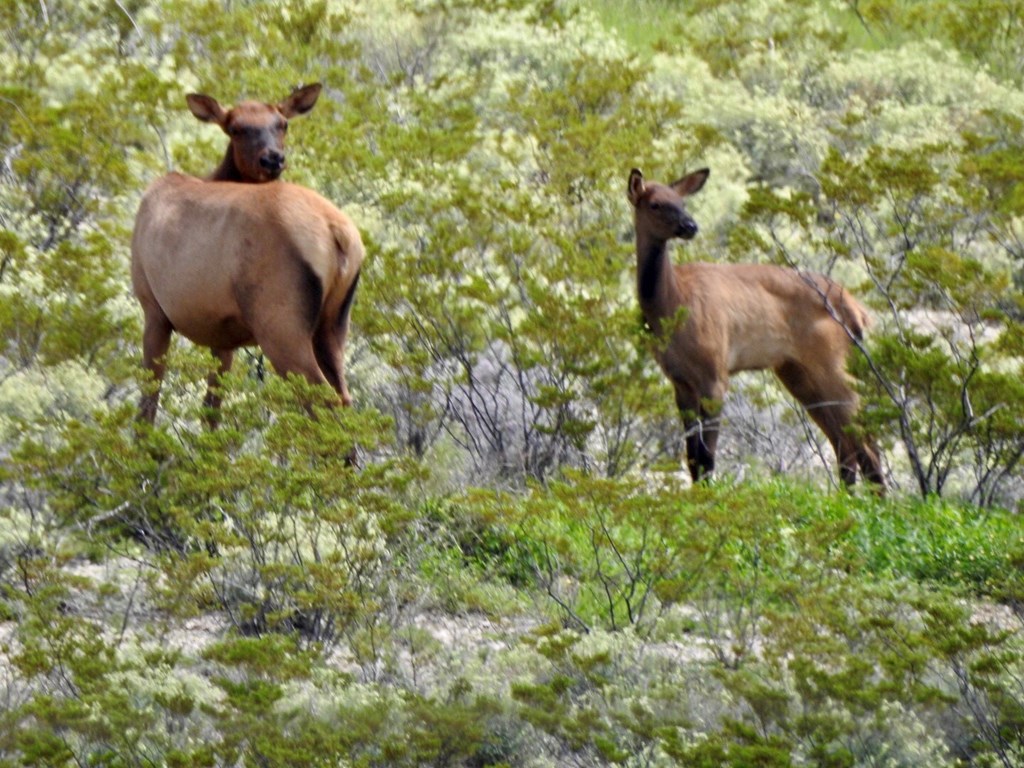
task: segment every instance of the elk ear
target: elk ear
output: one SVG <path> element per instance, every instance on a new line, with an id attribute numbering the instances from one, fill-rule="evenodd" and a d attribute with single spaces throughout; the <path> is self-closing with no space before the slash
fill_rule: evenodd
<path id="1" fill-rule="evenodd" d="M 705 168 L 693 172 L 683 177 L 670 185 L 673 190 L 682 197 L 691 195 L 699 191 L 704 185 L 710 173 L 709 169 Z"/>
<path id="2" fill-rule="evenodd" d="M 289 96 L 278 105 L 279 111 L 287 118 L 307 113 L 313 108 L 320 94 L 322 86 L 319 82 L 293 90 Z"/>
<path id="3" fill-rule="evenodd" d="M 201 94 L 187 94 L 186 100 L 192 114 L 201 121 L 214 123 L 223 126 L 226 118 L 226 112 L 214 98 Z"/>
<path id="4" fill-rule="evenodd" d="M 642 195 L 645 189 L 644 178 L 640 170 L 633 168 L 630 173 L 627 189 L 627 196 L 632 205 L 637 206 Z"/>

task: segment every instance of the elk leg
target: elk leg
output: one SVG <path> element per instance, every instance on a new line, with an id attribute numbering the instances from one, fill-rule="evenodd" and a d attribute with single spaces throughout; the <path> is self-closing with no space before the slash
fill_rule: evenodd
<path id="1" fill-rule="evenodd" d="M 172 325 L 162 310 L 155 306 L 144 306 L 143 361 L 144 367 L 152 373 L 154 381 L 152 390 L 146 389 L 140 399 L 138 418 L 152 424 L 154 423 L 159 400 L 161 383 L 165 372 L 165 358 L 170 344 Z"/>
<path id="2" fill-rule="evenodd" d="M 709 407 L 702 404 L 701 409 L 701 416 L 698 422 L 698 441 L 700 462 L 704 468 L 703 475 L 710 476 L 714 470 L 715 458 L 717 450 L 717 444 L 720 431 L 720 420 L 719 416 L 720 406 Z"/>
<path id="3" fill-rule="evenodd" d="M 313 384 L 330 384 L 319 364 L 312 342 L 308 337 L 300 335 L 296 338 L 286 336 L 276 336 L 270 339 L 262 339 L 257 335 L 257 340 L 264 354 L 269 360 L 275 371 L 282 376 L 292 373 L 300 375 Z"/>
<path id="4" fill-rule="evenodd" d="M 332 333 L 318 329 L 313 344 L 315 355 L 321 370 L 331 385 L 339 395 L 342 405 L 347 407 L 352 404 L 352 399 L 347 387 L 344 372 L 344 335 L 337 329 Z M 353 467 L 359 467 L 359 462 L 357 449 L 354 445 L 345 457 L 346 465 Z"/>
<path id="5" fill-rule="evenodd" d="M 343 406 L 352 403 L 345 386 L 341 365 L 342 348 L 336 344 L 328 349 L 320 347 L 315 342 L 300 344 L 295 348 L 289 345 L 283 345 L 285 352 L 281 353 L 281 348 L 273 344 L 261 343 L 262 350 L 279 374 L 296 373 L 305 377 L 312 384 L 330 384 L 339 394 Z M 359 465 L 356 447 L 354 445 L 345 457 L 345 461 L 348 466 L 355 467 Z M 325 370 L 332 370 L 338 377 L 338 386 L 325 375 Z M 330 362 L 335 360 L 338 367 L 334 369 L 324 366 L 323 362 Z M 311 406 L 307 402 L 306 407 L 312 417 L 314 414 Z"/>
<path id="6" fill-rule="evenodd" d="M 335 317 L 324 317 L 314 334 L 313 344 L 318 363 L 327 380 L 338 393 L 344 406 L 351 405 L 352 399 L 347 386 L 344 367 L 344 354 L 349 328 L 351 311 L 360 275 L 357 273 Z"/>
<path id="7" fill-rule="evenodd" d="M 878 486 L 878 493 L 884 495 L 885 485 L 879 450 L 873 441 L 868 438 L 864 438 L 857 451 L 857 456 L 863 477 L 867 480 L 874 483 Z"/>
<path id="8" fill-rule="evenodd" d="M 687 459 L 687 463 L 693 482 L 700 482 L 713 474 L 719 427 L 718 415 L 712 416 L 708 407 L 702 403 L 698 393 L 684 384 L 675 383 L 676 402 L 684 423 Z"/>
<path id="9" fill-rule="evenodd" d="M 233 362 L 233 349 L 211 349 L 212 354 L 218 359 L 219 363 L 217 370 L 210 373 L 208 377 L 208 388 L 203 404 L 205 412 L 205 418 L 207 425 L 211 430 L 218 427 L 220 419 L 220 408 L 222 400 L 220 392 L 220 380 L 231 369 Z"/>
<path id="10" fill-rule="evenodd" d="M 835 380 L 825 385 L 817 383 L 806 368 L 794 362 L 787 362 L 776 369 L 777 376 L 794 397 L 803 405 L 809 415 L 821 429 L 833 447 L 836 455 L 841 482 L 848 487 L 855 483 L 859 448 L 857 441 L 851 433 L 852 415 L 856 407 L 856 396 L 846 385 L 843 372 L 836 373 Z"/>
<path id="11" fill-rule="evenodd" d="M 343 405 L 347 406 L 351 405 L 352 399 L 347 387 L 344 369 L 344 338 L 338 329 L 331 330 L 321 326 L 314 335 L 313 344 L 314 353 L 319 367 L 328 382 L 338 394 Z"/>

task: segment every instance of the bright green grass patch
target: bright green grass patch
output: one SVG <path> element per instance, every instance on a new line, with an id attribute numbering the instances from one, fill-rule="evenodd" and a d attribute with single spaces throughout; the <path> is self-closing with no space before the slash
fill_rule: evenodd
<path id="1" fill-rule="evenodd" d="M 607 29 L 615 30 L 637 55 L 645 56 L 666 48 L 673 39 L 680 37 L 686 9 L 679 3 L 668 0 L 590 0 L 589 4 Z"/>
<path id="2" fill-rule="evenodd" d="M 1016 514 L 1002 510 L 983 511 L 976 508 L 939 499 L 901 499 L 871 507 L 857 507 L 852 511 L 858 523 L 851 532 L 852 541 L 865 558 L 865 568 L 873 574 L 902 576 L 918 580 L 963 587 L 977 594 L 1010 598 L 1009 590 L 1019 593 L 1022 584 L 1020 567 L 1024 553 L 1024 531 Z"/>
<path id="3" fill-rule="evenodd" d="M 815 528 L 827 524 L 840 534 L 830 547 L 820 550 L 823 560 L 842 554 L 855 571 L 881 578 L 904 578 L 964 589 L 978 595 L 1001 597 L 1011 585 L 1021 582 L 1020 565 L 1024 560 L 1024 534 L 1018 514 L 1002 509 L 982 509 L 960 502 L 935 497 L 926 499 L 904 496 L 881 500 L 874 497 L 841 493 L 824 493 L 807 485 L 780 479 L 753 485 L 737 495 L 737 489 L 718 487 L 716 493 L 739 500 L 753 494 L 764 508 L 778 510 L 777 524 L 791 527 L 796 536 L 805 536 Z"/>
<path id="4" fill-rule="evenodd" d="M 1003 509 L 981 510 L 968 504 L 937 498 L 901 497 L 883 500 L 840 493 L 821 493 L 815 489 L 786 481 L 774 481 L 757 487 L 766 505 L 789 511 L 789 521 L 798 536 L 829 521 L 843 532 L 830 549 L 833 554 L 842 552 L 856 571 L 879 578 L 904 578 L 964 589 L 974 594 L 995 597 L 1009 597 L 1008 589 L 1021 589 L 1020 565 L 1024 556 L 1024 534 L 1017 514 Z"/>
<path id="5" fill-rule="evenodd" d="M 1020 564 L 1024 561 L 1024 538 L 1016 514 L 1000 509 L 984 510 L 940 499 L 880 498 L 829 491 L 783 479 L 757 483 L 690 488 L 670 483 L 640 489 L 635 478 L 613 480 L 574 475 L 562 483 L 535 489 L 525 498 L 484 493 L 458 504 L 466 520 L 480 514 L 476 541 L 500 542 L 500 570 L 506 573 L 513 562 L 519 588 L 526 573 L 544 574 L 552 585 L 568 578 L 583 583 L 594 579 L 602 600 L 618 589 L 629 621 L 644 607 L 635 601 L 646 591 L 665 599 L 685 599 L 699 583 L 723 568 L 733 576 L 754 567 L 782 583 L 796 583 L 829 572 L 884 580 L 909 579 L 1000 599 L 1009 598 L 1021 590 Z M 462 551 L 461 556 L 486 568 L 497 568 L 494 546 Z"/>

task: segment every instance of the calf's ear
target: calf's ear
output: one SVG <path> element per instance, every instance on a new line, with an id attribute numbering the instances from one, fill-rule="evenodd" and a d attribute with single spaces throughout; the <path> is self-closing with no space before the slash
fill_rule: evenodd
<path id="1" fill-rule="evenodd" d="M 670 185 L 682 198 L 693 194 L 699 191 L 704 185 L 710 173 L 710 169 L 704 168 L 686 175 Z"/>
<path id="2" fill-rule="evenodd" d="M 640 170 L 634 168 L 630 172 L 627 189 L 627 196 L 629 200 L 634 207 L 638 205 L 640 199 L 645 189 L 644 178 Z"/>

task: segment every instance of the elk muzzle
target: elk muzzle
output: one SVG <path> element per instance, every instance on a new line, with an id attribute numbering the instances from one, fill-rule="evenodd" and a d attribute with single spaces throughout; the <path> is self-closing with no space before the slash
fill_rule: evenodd
<path id="1" fill-rule="evenodd" d="M 680 222 L 675 233 L 677 237 L 687 240 L 692 239 L 698 232 L 698 226 L 694 220 L 687 218 L 683 218 Z"/>
<path id="2" fill-rule="evenodd" d="M 259 157 L 259 164 L 262 170 L 267 177 L 272 180 L 278 178 L 285 168 L 285 158 L 284 154 L 276 150 L 270 150 Z"/>

